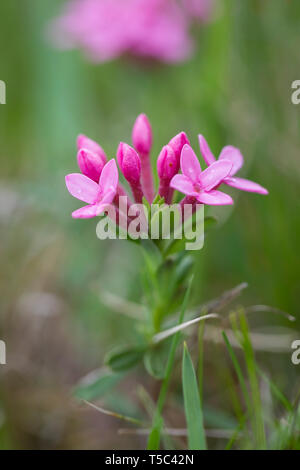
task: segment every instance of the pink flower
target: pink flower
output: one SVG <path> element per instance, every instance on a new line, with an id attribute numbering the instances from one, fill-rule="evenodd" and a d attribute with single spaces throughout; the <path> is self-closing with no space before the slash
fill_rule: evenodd
<path id="1" fill-rule="evenodd" d="M 166 62 L 175 62 L 187 59 L 192 49 L 192 42 L 189 36 L 190 19 L 183 9 L 181 3 L 174 0 L 71 0 L 67 4 L 62 16 L 55 21 L 50 30 L 52 41 L 63 48 L 80 47 L 85 51 L 90 59 L 96 62 L 108 61 L 126 53 L 139 56 L 155 59 Z"/>
<path id="2" fill-rule="evenodd" d="M 180 166 L 180 159 L 182 150 L 185 144 L 191 145 L 190 144 L 189 140 L 185 132 L 181 132 L 171 139 L 168 145 L 173 149 L 176 159 L 177 163 L 176 170 L 177 168 L 176 174 L 179 170 Z"/>
<path id="3" fill-rule="evenodd" d="M 77 146 L 78 150 L 85 149 L 91 152 L 96 155 L 102 160 L 103 164 L 104 165 L 107 161 L 107 157 L 103 149 L 98 143 L 86 136 L 82 134 L 80 134 L 77 138 Z"/>
<path id="4" fill-rule="evenodd" d="M 126 180 L 131 184 L 135 184 L 140 181 L 141 171 L 141 162 L 139 156 L 135 150 L 126 143 L 120 142 L 117 152 L 117 157 L 120 168 Z"/>
<path id="5" fill-rule="evenodd" d="M 140 180 L 141 176 L 141 161 L 139 156 L 135 150 L 126 143 L 120 142 L 117 152 L 117 158 L 119 166 L 125 178 L 128 182 L 131 188 L 134 198 L 137 203 L 142 203 L 143 197 L 144 195 Z"/>
<path id="6" fill-rule="evenodd" d="M 152 146 L 152 131 L 150 123 L 146 115 L 141 113 L 136 120 L 134 126 L 133 125 L 132 138 L 133 144 L 140 157 L 141 163 L 141 180 L 145 196 L 150 203 L 153 201 L 154 195 L 154 186 L 152 169 L 151 165 L 150 154 Z"/>
<path id="7" fill-rule="evenodd" d="M 210 167 L 203 171 L 202 171 L 197 157 L 191 147 L 186 144 L 182 150 L 180 163 L 182 174 L 178 174 L 173 177 L 170 184 L 171 187 L 185 194 L 194 198 L 200 203 L 211 205 L 221 205 L 232 204 L 233 202 L 232 198 L 228 195 L 220 191 L 213 189 L 217 186 L 228 176 L 232 168 L 232 163 L 228 160 L 223 159 L 222 161 L 214 162 Z"/>
<path id="8" fill-rule="evenodd" d="M 133 144 L 137 152 L 141 155 L 149 155 L 151 150 L 152 144 L 152 131 L 151 126 L 149 120 L 145 114 L 140 114 L 137 118 L 133 127 L 132 136 Z"/>
<path id="9" fill-rule="evenodd" d="M 178 172 L 177 161 L 175 153 L 170 145 L 166 145 L 161 151 L 157 161 L 157 170 L 160 181 L 159 188 L 158 192 L 161 197 L 164 197 L 166 204 L 170 204 L 173 192 L 174 191 L 170 192 L 170 182 L 175 174 Z"/>
<path id="10" fill-rule="evenodd" d="M 235 188 L 246 191 L 251 192 L 267 195 L 268 191 L 260 185 L 247 179 L 236 177 L 234 176 L 243 165 L 243 157 L 239 149 L 232 146 L 225 146 L 222 150 L 219 157 L 218 162 L 225 161 L 231 161 L 232 167 L 229 173 L 219 184 L 226 184 Z M 205 161 L 208 166 L 214 165 L 217 161 L 208 145 L 207 141 L 205 139 L 202 135 L 199 135 L 199 143 L 201 152 Z"/>
<path id="11" fill-rule="evenodd" d="M 93 180 L 83 174 L 75 173 L 67 175 L 65 179 L 67 188 L 71 195 L 78 199 L 87 203 L 88 205 L 77 210 L 72 213 L 72 218 L 89 218 L 99 216 L 112 202 L 116 194 L 118 185 L 118 172 L 115 160 L 111 160 L 106 163 L 101 173 L 100 179 L 98 184 Z"/>

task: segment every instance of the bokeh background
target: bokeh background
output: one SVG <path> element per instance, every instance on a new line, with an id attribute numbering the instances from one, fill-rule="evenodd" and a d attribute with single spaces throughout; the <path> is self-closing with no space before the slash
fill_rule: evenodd
<path id="1" fill-rule="evenodd" d="M 129 141 L 134 120 L 139 113 L 145 112 L 151 120 L 154 134 L 153 163 L 162 146 L 181 130 L 186 130 L 196 150 L 198 132 L 204 134 L 216 154 L 227 143 L 241 148 L 246 162 L 242 174 L 266 186 L 271 194 L 267 197 L 234 191 L 235 206 L 216 211 L 219 222 L 206 238 L 204 249 L 197 254 L 197 273 L 193 295 L 194 305 L 210 300 L 243 281 L 250 285 L 238 301 L 244 305 L 264 304 L 279 308 L 296 316 L 298 320 L 292 325 L 280 316 L 262 313 L 251 316 L 251 329 L 259 331 L 282 331 L 289 327 L 299 332 L 300 267 L 298 250 L 300 235 L 299 206 L 300 107 L 291 103 L 291 82 L 299 78 L 299 38 L 300 4 L 295 0 L 222 0 L 213 22 L 194 30 L 197 46 L 195 55 L 187 62 L 173 66 L 125 59 L 97 66 L 88 63 L 79 51 L 63 52 L 56 50 L 47 42 L 45 31 L 48 22 L 60 12 L 63 2 L 51 0 L 11 0 L 0 3 L 0 78 L 7 84 L 7 104 L 0 106 L 0 146 L 1 166 L 0 189 L 0 337 L 7 343 L 7 366 L 0 366 L 0 448 L 101 449 L 145 448 L 145 437 L 118 434 L 119 422 L 81 404 L 72 397 L 72 388 L 83 375 L 102 366 L 104 352 L 121 341 L 134 342 L 135 332 L 132 321 L 108 308 L 100 298 L 104 289 L 130 301 L 141 302 L 140 269 L 142 260 L 136 247 L 124 241 L 99 241 L 95 235 L 96 220 L 72 220 L 70 213 L 79 206 L 65 189 L 64 174 L 76 171 L 76 136 L 82 132 L 99 141 L 109 156 L 114 156 L 119 140 Z M 204 399 L 207 424 L 219 428 L 229 424 L 233 416 L 219 364 L 224 351 L 207 343 L 206 347 Z M 138 368 L 102 403 L 108 408 L 138 416 L 142 408 L 134 389 L 142 384 L 155 399 L 158 387 Z M 260 358 L 263 367 L 291 399 L 299 388 L 299 367 L 292 365 L 288 351 L 284 353 L 264 353 Z M 176 395 L 168 411 L 172 425 L 184 426 L 183 418 L 176 418 L 178 405 Z M 220 440 L 211 439 L 211 448 L 225 445 Z"/>

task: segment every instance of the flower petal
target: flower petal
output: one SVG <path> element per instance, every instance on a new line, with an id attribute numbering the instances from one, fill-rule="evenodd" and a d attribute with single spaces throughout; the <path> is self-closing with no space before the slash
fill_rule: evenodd
<path id="1" fill-rule="evenodd" d="M 170 187 L 179 191 L 187 195 L 191 195 L 191 196 L 199 194 L 195 191 L 192 180 L 185 175 L 177 174 L 172 179 L 170 183 Z"/>
<path id="2" fill-rule="evenodd" d="M 180 159 L 181 170 L 184 175 L 189 178 L 194 182 L 197 182 L 199 174 L 201 173 L 201 167 L 198 159 L 192 148 L 187 144 L 186 143 L 183 147 L 181 154 L 181 161 Z"/>
<path id="3" fill-rule="evenodd" d="M 108 202 L 103 203 L 101 200 L 101 203 L 90 205 L 85 206 L 73 212 L 72 215 L 73 218 L 91 218 L 99 216 L 102 213 L 110 206 L 110 203 Z"/>
<path id="4" fill-rule="evenodd" d="M 106 191 L 103 196 L 99 202 L 99 204 L 108 204 L 112 203 L 115 197 L 116 193 L 117 192 L 113 189 Z"/>
<path id="5" fill-rule="evenodd" d="M 225 193 L 216 190 L 212 190 L 212 191 L 199 193 L 197 197 L 198 202 L 203 203 L 209 205 L 224 205 L 233 204 L 233 201 L 231 197 Z"/>
<path id="6" fill-rule="evenodd" d="M 87 205 L 73 212 L 72 215 L 73 218 L 85 218 L 83 219 L 95 217 L 97 216 L 97 209 L 96 211 L 97 206 L 95 205 Z"/>
<path id="7" fill-rule="evenodd" d="M 201 186 L 205 191 L 209 191 L 220 184 L 225 178 L 229 175 L 232 168 L 232 163 L 228 160 L 220 160 L 213 163 L 205 170 L 200 174 L 199 178 L 199 182 Z"/>
<path id="8" fill-rule="evenodd" d="M 213 154 L 206 140 L 203 135 L 199 135 L 198 138 L 199 142 L 200 150 L 205 161 L 207 165 L 210 165 L 216 161 L 216 159 Z"/>
<path id="9" fill-rule="evenodd" d="M 92 205 L 96 201 L 99 194 L 100 189 L 97 183 L 86 176 L 78 173 L 74 173 L 66 176 L 65 180 L 67 188 L 71 195 L 78 199 Z"/>
<path id="10" fill-rule="evenodd" d="M 225 146 L 222 150 L 220 154 L 219 159 L 225 159 L 231 161 L 232 165 L 232 168 L 230 174 L 232 176 L 243 166 L 243 162 L 244 162 L 243 156 L 238 148 L 231 146 Z"/>
<path id="11" fill-rule="evenodd" d="M 116 163 L 117 162 L 113 159 L 106 163 L 103 169 L 101 174 L 99 183 L 102 193 L 104 194 L 108 191 L 113 190 L 116 192 L 118 184 L 119 177 Z"/>
<path id="12" fill-rule="evenodd" d="M 260 194 L 267 195 L 269 191 L 257 183 L 254 182 L 243 178 L 231 177 L 229 177 L 224 180 L 224 183 L 235 188 L 245 191 L 258 193 Z"/>

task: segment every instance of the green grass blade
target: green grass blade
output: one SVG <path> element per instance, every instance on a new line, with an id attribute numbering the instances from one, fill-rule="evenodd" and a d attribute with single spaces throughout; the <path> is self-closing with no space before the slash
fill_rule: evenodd
<path id="1" fill-rule="evenodd" d="M 293 411 L 293 406 L 273 381 L 257 366 L 257 370 L 259 374 L 265 382 L 269 385 L 271 390 L 273 394 L 289 413 Z"/>
<path id="2" fill-rule="evenodd" d="M 252 408 L 250 399 L 245 380 L 240 366 L 236 355 L 233 349 L 225 332 L 223 330 L 222 335 L 227 348 L 234 367 L 236 373 L 239 381 L 240 385 L 244 398 L 247 408 L 249 414 L 251 414 L 251 412 Z"/>
<path id="3" fill-rule="evenodd" d="M 256 372 L 256 364 L 254 352 L 251 342 L 248 325 L 245 314 L 241 311 L 239 317 L 240 319 L 241 331 L 243 339 L 242 338 L 242 343 L 248 374 L 250 386 L 252 400 L 254 413 L 254 435 L 256 442 L 256 447 L 259 449 L 266 449 L 266 440 L 264 423 L 263 416 L 263 411 L 260 394 L 259 384 Z"/>
<path id="4" fill-rule="evenodd" d="M 184 401 L 185 414 L 187 423 L 188 435 L 188 445 L 190 450 L 206 450 L 206 444 L 205 433 L 203 423 L 203 417 L 201 404 L 197 381 L 193 363 L 187 348 L 186 343 L 184 347 L 182 367 L 182 378 Z"/>
<path id="5" fill-rule="evenodd" d="M 226 450 L 231 450 L 232 447 L 238 436 L 243 429 L 247 420 L 247 416 L 243 416 L 243 417 L 233 434 L 226 446 L 225 449 Z"/>
<path id="6" fill-rule="evenodd" d="M 199 326 L 198 331 L 198 357 L 197 374 L 198 386 L 200 397 L 201 402 L 202 402 L 203 396 L 203 371 L 204 357 L 204 353 L 203 349 L 204 340 L 205 322 L 201 322 Z"/>

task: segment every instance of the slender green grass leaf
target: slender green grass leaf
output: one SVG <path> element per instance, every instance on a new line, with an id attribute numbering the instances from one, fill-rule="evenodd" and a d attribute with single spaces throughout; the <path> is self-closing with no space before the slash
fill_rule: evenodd
<path id="1" fill-rule="evenodd" d="M 292 412 L 293 410 L 293 406 L 281 391 L 273 381 L 257 366 L 257 369 L 259 374 L 265 382 L 269 385 L 272 392 L 277 399 L 278 399 L 288 412 Z"/>
<path id="2" fill-rule="evenodd" d="M 240 366 L 236 355 L 231 345 L 225 332 L 223 330 L 222 335 L 227 348 L 234 367 L 236 373 L 239 381 L 244 398 L 248 411 L 251 415 L 251 410 L 252 410 L 250 398 L 247 388 L 245 380 Z"/>
<path id="3" fill-rule="evenodd" d="M 199 324 L 198 331 L 198 357 L 197 374 L 198 386 L 200 397 L 201 402 L 202 404 L 203 394 L 203 374 L 204 354 L 204 350 L 203 346 L 204 344 L 204 340 L 205 322 L 203 322 Z"/>
<path id="4" fill-rule="evenodd" d="M 250 386 L 252 400 L 254 412 L 254 416 L 255 426 L 254 432 L 256 443 L 256 447 L 259 449 L 266 449 L 266 440 L 264 424 L 263 413 L 263 409 L 261 399 L 258 379 L 256 371 L 257 368 L 255 358 L 254 351 L 251 342 L 250 336 L 249 329 L 246 317 L 243 311 L 239 311 L 239 316 L 241 328 L 241 332 L 243 337 L 242 344 L 244 352 L 246 365 L 247 367 Z"/>
<path id="5" fill-rule="evenodd" d="M 225 450 L 231 450 L 232 447 L 234 443 L 238 437 L 240 433 L 243 429 L 245 425 L 247 420 L 247 416 L 243 416 L 243 418 L 240 422 L 236 429 L 233 433 L 232 436 L 227 444 L 225 448 Z"/>
<path id="6" fill-rule="evenodd" d="M 191 358 L 185 343 L 184 347 L 182 367 L 182 378 L 184 401 L 185 414 L 187 423 L 188 435 L 188 445 L 190 450 L 206 450 L 206 444 L 205 433 L 203 423 L 203 416 L 196 376 Z"/>

